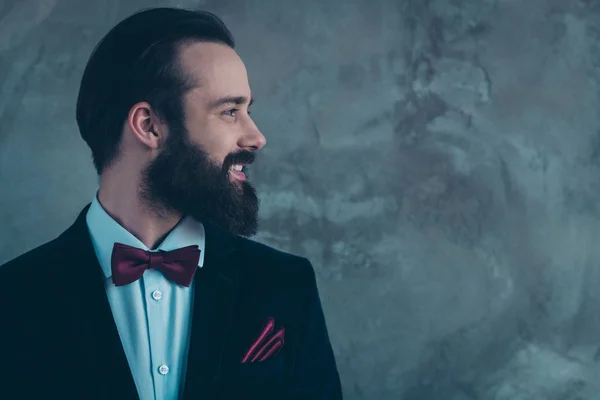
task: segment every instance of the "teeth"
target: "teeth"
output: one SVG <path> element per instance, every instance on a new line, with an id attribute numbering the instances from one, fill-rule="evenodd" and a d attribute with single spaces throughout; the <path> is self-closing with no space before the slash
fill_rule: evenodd
<path id="1" fill-rule="evenodd" d="M 238 171 L 241 172 L 243 168 L 243 166 L 238 164 L 239 165 L 233 165 L 232 168 L 234 171 Z"/>

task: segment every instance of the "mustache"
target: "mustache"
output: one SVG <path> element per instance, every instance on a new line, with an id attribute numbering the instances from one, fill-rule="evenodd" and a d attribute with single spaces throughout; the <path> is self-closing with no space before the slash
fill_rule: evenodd
<path id="1" fill-rule="evenodd" d="M 233 164 L 251 164 L 255 161 L 256 155 L 254 152 L 249 151 L 245 150 L 242 150 L 237 152 L 228 154 L 225 158 L 223 164 L 223 169 L 228 170 Z"/>

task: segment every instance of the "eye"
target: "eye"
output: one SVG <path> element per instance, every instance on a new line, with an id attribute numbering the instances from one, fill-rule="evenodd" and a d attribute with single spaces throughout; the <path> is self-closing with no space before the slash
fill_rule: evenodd
<path id="1" fill-rule="evenodd" d="M 224 116 L 225 115 L 236 118 L 236 112 L 240 110 L 236 108 L 233 109 L 231 109 L 224 112 Z"/>

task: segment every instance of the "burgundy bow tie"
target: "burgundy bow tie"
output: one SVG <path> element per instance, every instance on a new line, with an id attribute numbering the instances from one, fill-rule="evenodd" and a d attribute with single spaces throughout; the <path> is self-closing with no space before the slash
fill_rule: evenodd
<path id="1" fill-rule="evenodd" d="M 199 247 L 195 245 L 185 247 L 171 251 L 164 251 L 152 252 L 119 243 L 115 243 L 113 249 L 111 260 L 112 275 L 113 283 L 117 286 L 122 286 L 134 282 L 142 277 L 143 273 L 148 269 L 155 268 L 159 269 L 168 279 L 182 286 L 189 287 L 198 266 L 200 255 Z"/>

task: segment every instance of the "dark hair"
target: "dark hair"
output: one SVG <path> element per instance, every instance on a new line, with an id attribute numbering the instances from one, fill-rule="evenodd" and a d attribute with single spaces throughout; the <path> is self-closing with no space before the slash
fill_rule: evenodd
<path id="1" fill-rule="evenodd" d="M 132 106 L 139 101 L 147 101 L 159 117 L 168 124 L 176 124 L 184 119 L 182 99 L 184 94 L 197 84 L 180 68 L 179 49 L 183 45 L 197 41 L 220 43 L 234 48 L 234 39 L 222 20 L 212 13 L 172 8 L 155 8 L 140 11 L 122 21 L 109 31 L 92 52 L 82 77 L 77 103 L 76 116 L 81 136 L 90 147 L 95 168 L 99 175 L 118 156 L 123 124 Z"/>

